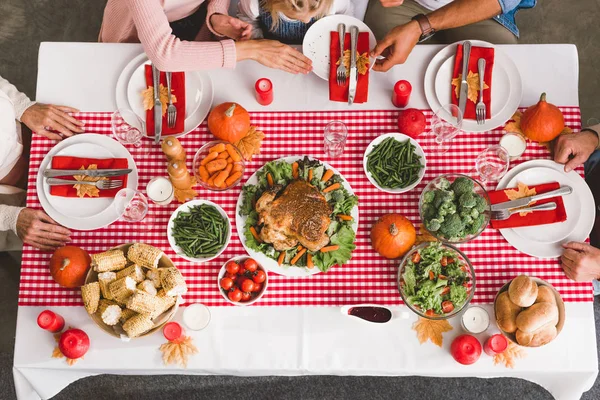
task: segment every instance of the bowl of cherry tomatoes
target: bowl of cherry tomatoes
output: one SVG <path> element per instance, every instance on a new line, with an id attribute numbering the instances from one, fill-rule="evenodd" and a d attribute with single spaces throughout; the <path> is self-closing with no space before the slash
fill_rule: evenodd
<path id="1" fill-rule="evenodd" d="M 268 278 L 266 270 L 252 258 L 245 256 L 232 258 L 223 265 L 218 276 L 218 284 L 220 292 L 227 301 L 235 305 L 246 306 L 253 304 L 262 297 L 267 287 Z"/>

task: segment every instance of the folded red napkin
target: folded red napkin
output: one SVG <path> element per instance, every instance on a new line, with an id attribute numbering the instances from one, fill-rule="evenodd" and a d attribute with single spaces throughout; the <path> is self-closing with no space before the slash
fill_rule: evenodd
<path id="1" fill-rule="evenodd" d="M 162 120 L 162 136 L 173 134 L 182 133 L 184 130 L 184 126 L 186 115 L 185 77 L 185 72 L 173 72 L 171 84 L 172 93 L 176 96 L 177 100 L 174 104 L 177 110 L 177 116 L 175 126 L 172 128 L 168 128 L 167 123 L 167 113 L 164 114 Z M 147 136 L 154 137 L 154 129 L 155 125 L 154 120 L 154 110 L 152 109 L 146 111 L 146 126 Z M 145 73 L 146 83 L 148 87 L 153 86 L 152 69 L 151 65 L 145 65 Z M 160 82 L 165 88 L 167 87 L 166 76 L 166 72 L 160 72 Z"/>
<path id="2" fill-rule="evenodd" d="M 472 46 L 468 66 L 468 71 L 478 74 L 478 61 L 481 57 L 486 60 L 486 66 L 484 76 L 484 82 L 490 87 L 483 90 L 483 100 L 486 106 L 486 115 L 488 120 L 492 117 L 491 108 L 492 73 L 494 61 L 494 48 Z M 452 79 L 457 78 L 462 72 L 463 50 L 463 44 L 458 44 L 456 52 L 454 68 Z M 476 120 L 476 102 L 467 100 L 463 118 Z M 456 94 L 456 86 L 451 85 L 452 104 L 459 105 L 458 98 Z M 477 93 L 477 103 L 479 100 L 479 90 Z"/>
<path id="3" fill-rule="evenodd" d="M 52 158 L 51 169 L 80 169 L 82 165 L 86 168 L 91 164 L 97 164 L 98 170 L 107 169 L 128 169 L 128 160 L 124 158 L 98 159 L 94 158 L 85 158 L 65 156 L 55 156 Z M 50 194 L 55 196 L 70 197 L 77 197 L 77 190 L 72 186 L 78 182 L 71 176 L 67 175 L 59 178 L 66 179 L 73 179 L 73 185 L 59 185 L 50 187 Z M 99 197 L 114 197 L 119 190 L 127 185 L 128 174 L 122 176 L 107 178 L 111 180 L 119 179 L 124 181 L 123 186 L 119 188 L 99 191 Z"/>
<path id="4" fill-rule="evenodd" d="M 336 64 L 340 57 L 339 36 L 337 32 L 331 32 L 330 51 L 329 93 L 331 101 L 348 102 L 349 79 L 346 79 L 346 84 L 341 86 L 337 85 L 337 66 Z M 367 102 L 368 96 L 369 68 L 365 75 L 358 74 L 356 94 L 354 102 L 359 103 Z M 369 32 L 360 32 L 357 41 L 357 50 L 360 54 L 369 53 Z M 346 33 L 345 37 L 344 48 L 349 50 L 350 46 L 350 34 Z"/>
<path id="5" fill-rule="evenodd" d="M 566 221 L 567 216 L 562 196 L 537 201 L 534 205 L 538 205 L 553 202 L 557 203 L 557 208 L 549 211 L 535 211 L 522 216 L 518 213 L 512 215 L 508 220 L 491 220 L 491 226 L 496 229 L 514 228 L 549 224 Z M 495 204 L 510 201 L 504 190 L 487 192 L 490 198 L 491 204 Z M 530 187 L 530 189 L 535 189 L 537 194 L 545 193 L 559 188 L 560 184 L 556 181 L 551 183 L 543 184 Z"/>

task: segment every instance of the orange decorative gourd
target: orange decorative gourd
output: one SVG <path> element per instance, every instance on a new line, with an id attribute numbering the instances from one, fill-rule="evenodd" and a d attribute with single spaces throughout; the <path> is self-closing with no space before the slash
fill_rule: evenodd
<path id="1" fill-rule="evenodd" d="M 210 113 L 208 119 L 208 128 L 216 138 L 232 143 L 237 141 L 244 137 L 248 132 L 250 128 L 250 117 L 247 111 L 239 104 L 230 102 L 223 103 L 215 107 Z"/>
<path id="2" fill-rule="evenodd" d="M 554 105 L 546 102 L 546 93 L 541 94 L 540 101 L 523 112 L 520 122 L 520 128 L 524 135 L 529 139 L 536 142 L 549 142 L 558 136 L 565 128 L 564 118 L 562 112 Z"/>
<path id="3" fill-rule="evenodd" d="M 407 218 L 402 215 L 393 213 L 387 214 L 379 218 L 373 226 L 371 230 L 371 242 L 374 250 L 382 256 L 391 259 L 402 257 L 415 243 L 416 239 L 416 231 L 413 225 Z"/>
<path id="4" fill-rule="evenodd" d="M 91 263 L 91 259 L 88 253 L 79 247 L 73 246 L 64 246 L 55 251 L 50 260 L 50 272 L 54 280 L 61 286 L 69 288 L 74 288 L 82 286 L 85 282 L 86 275 Z"/>

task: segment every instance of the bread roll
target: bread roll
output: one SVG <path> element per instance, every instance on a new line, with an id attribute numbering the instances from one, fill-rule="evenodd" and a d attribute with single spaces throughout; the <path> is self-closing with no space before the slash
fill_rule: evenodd
<path id="1" fill-rule="evenodd" d="M 529 277 L 524 275 L 520 275 L 511 282 L 508 289 L 509 299 L 515 304 L 521 307 L 529 307 L 533 305 L 537 297 L 538 291 L 537 284 Z"/>
<path id="2" fill-rule="evenodd" d="M 517 315 L 521 312 L 521 308 L 513 303 L 510 299 L 506 291 L 498 295 L 495 306 L 495 314 L 497 323 L 499 328 L 504 331 L 508 333 L 513 333 L 517 330 L 516 321 Z"/>
<path id="3" fill-rule="evenodd" d="M 535 303 L 547 302 L 556 305 L 556 299 L 555 294 L 550 287 L 546 286 L 539 286 L 538 289 L 538 294 Z"/>
<path id="4" fill-rule="evenodd" d="M 549 323 L 544 325 L 536 331 L 530 333 L 519 330 L 516 331 L 516 337 L 517 343 L 523 346 L 534 347 L 538 347 L 546 344 L 552 341 L 557 335 L 557 330 L 555 324 Z"/>
<path id="5" fill-rule="evenodd" d="M 527 309 L 520 312 L 516 319 L 516 324 L 518 329 L 525 332 L 532 333 L 542 327 L 543 325 L 550 324 L 556 325 L 558 321 L 558 307 L 554 304 L 544 302 L 542 303 L 538 303 L 533 305 Z"/>

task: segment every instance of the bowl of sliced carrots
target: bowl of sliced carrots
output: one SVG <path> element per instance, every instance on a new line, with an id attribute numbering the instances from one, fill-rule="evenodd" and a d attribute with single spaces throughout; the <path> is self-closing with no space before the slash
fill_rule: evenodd
<path id="1" fill-rule="evenodd" d="M 202 146 L 196 153 L 193 160 L 193 168 L 196 179 L 200 185 L 206 189 L 214 191 L 222 191 L 227 190 L 237 185 L 242 179 L 245 169 L 245 164 L 241 153 L 233 144 L 223 141 L 211 141 Z"/>

